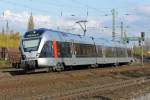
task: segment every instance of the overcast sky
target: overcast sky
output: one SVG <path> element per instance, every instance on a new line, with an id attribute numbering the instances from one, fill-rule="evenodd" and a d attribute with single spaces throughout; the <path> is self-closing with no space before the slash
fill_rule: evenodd
<path id="1" fill-rule="evenodd" d="M 124 23 L 125 30 L 128 32 L 128 36 L 137 36 L 141 34 L 138 34 L 142 31 L 146 32 L 146 36 L 150 38 L 150 1 L 148 0 L 0 0 L 0 6 L 1 4 L 0 11 L 0 28 L 5 27 L 6 20 L 8 20 L 10 25 L 10 29 L 14 29 L 16 31 L 22 32 L 22 35 L 27 29 L 27 24 L 28 18 L 31 12 L 33 13 L 35 24 L 35 28 L 45 28 L 58 29 L 64 31 L 72 32 L 76 34 L 82 34 L 82 32 L 79 26 L 80 25 L 75 24 L 76 21 L 81 20 L 88 20 L 87 27 L 87 35 L 99 37 L 106 37 L 111 36 L 112 24 L 112 16 L 111 11 L 114 7 L 116 10 L 116 32 L 119 37 L 120 33 L 120 22 L 123 21 Z M 104 27 L 108 27 L 109 28 L 104 28 Z"/>

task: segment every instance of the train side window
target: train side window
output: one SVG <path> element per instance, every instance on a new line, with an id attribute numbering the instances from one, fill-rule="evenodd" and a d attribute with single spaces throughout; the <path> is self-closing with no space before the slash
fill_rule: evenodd
<path id="1" fill-rule="evenodd" d="M 121 57 L 121 48 L 117 47 L 117 57 Z"/>
<path id="2" fill-rule="evenodd" d="M 72 56 L 71 51 L 71 43 L 67 42 L 57 42 L 58 52 L 58 56 L 61 57 L 71 57 Z"/>
<path id="3" fill-rule="evenodd" d="M 105 56 L 108 57 L 114 57 L 113 48 L 111 47 L 106 47 L 105 52 Z"/>
<path id="4" fill-rule="evenodd" d="M 102 50 L 102 46 L 98 45 L 97 48 L 97 53 L 98 57 L 102 57 L 103 55 Z"/>
<path id="5" fill-rule="evenodd" d="M 122 56 L 125 57 L 127 56 L 126 52 L 127 54 L 126 50 L 128 50 L 126 48 L 122 48 Z"/>
<path id="6" fill-rule="evenodd" d="M 132 57 L 132 50 L 130 49 L 127 50 L 128 56 L 128 57 Z"/>
<path id="7" fill-rule="evenodd" d="M 80 57 L 82 53 L 81 48 L 79 43 L 75 43 L 74 45 L 75 45 L 76 57 Z"/>
<path id="8" fill-rule="evenodd" d="M 118 46 L 117 51 L 117 57 L 126 57 L 126 49 L 124 48 L 119 48 Z"/>
<path id="9" fill-rule="evenodd" d="M 47 41 L 44 45 L 40 54 L 40 58 L 42 58 L 53 57 L 53 55 L 52 42 L 51 41 Z"/>
<path id="10" fill-rule="evenodd" d="M 113 56 L 115 57 L 119 56 L 117 54 L 117 49 L 118 48 L 114 47 L 112 49 Z"/>
<path id="11" fill-rule="evenodd" d="M 96 55 L 96 53 L 95 46 L 90 44 L 83 44 L 75 43 L 76 55 L 76 57 L 95 57 Z"/>
<path id="12" fill-rule="evenodd" d="M 84 47 L 85 49 L 84 45 L 77 43 L 75 43 L 76 53 L 76 57 L 83 57 L 84 53 Z"/>
<path id="13" fill-rule="evenodd" d="M 125 48 L 121 48 L 120 47 L 121 51 L 120 57 L 125 57 Z"/>
<path id="14" fill-rule="evenodd" d="M 71 53 L 71 43 L 67 42 L 65 42 L 63 47 L 62 50 L 63 51 L 62 54 L 63 57 L 71 57 L 72 56 Z"/>

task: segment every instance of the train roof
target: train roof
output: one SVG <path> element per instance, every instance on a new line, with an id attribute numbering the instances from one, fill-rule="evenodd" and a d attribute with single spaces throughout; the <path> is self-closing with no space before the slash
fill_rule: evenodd
<path id="1" fill-rule="evenodd" d="M 102 38 L 97 38 L 86 36 L 74 34 L 66 32 L 64 32 L 56 30 L 49 29 L 43 28 L 39 28 L 41 29 L 36 29 L 32 31 L 28 32 L 27 31 L 24 35 L 24 38 L 27 38 L 29 36 L 35 36 L 33 35 L 37 36 L 42 36 L 43 34 L 43 37 L 45 33 L 46 37 L 48 36 L 48 38 L 55 38 L 57 41 L 60 37 L 64 37 L 60 40 L 58 41 L 69 42 L 74 41 L 76 43 L 92 44 L 93 44 L 95 42 L 96 45 L 100 45 L 111 46 L 120 46 L 118 47 L 122 46 L 120 47 L 124 46 L 123 44 L 116 42 L 111 41 L 113 40 Z M 38 32 L 40 34 L 34 34 L 34 35 L 28 33 L 31 33 L 29 32 L 34 33 Z M 94 42 L 93 41 L 94 39 Z"/>
<path id="2" fill-rule="evenodd" d="M 75 43 L 80 43 L 89 44 L 93 44 L 94 42 L 93 43 L 93 38 L 91 37 L 80 35 L 70 33 L 59 31 L 54 30 L 50 29 L 46 29 L 45 33 L 46 33 L 50 36 L 48 37 L 53 37 L 57 40 L 59 41 L 60 40 L 58 38 L 62 37 L 61 38 L 60 42 L 61 41 L 66 42 L 72 42 L 73 41 Z"/>

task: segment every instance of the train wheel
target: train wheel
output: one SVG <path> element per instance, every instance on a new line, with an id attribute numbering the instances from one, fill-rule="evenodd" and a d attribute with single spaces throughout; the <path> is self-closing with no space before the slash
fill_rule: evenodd
<path id="1" fill-rule="evenodd" d="M 92 68 L 97 68 L 98 66 L 98 64 L 93 64 L 89 67 Z"/>
<path id="2" fill-rule="evenodd" d="M 60 72 L 64 70 L 64 65 L 60 63 L 58 63 L 54 68 L 53 66 L 53 71 Z"/>
<path id="3" fill-rule="evenodd" d="M 54 71 L 53 70 L 53 68 L 52 67 L 48 67 L 47 73 L 48 72 Z"/>

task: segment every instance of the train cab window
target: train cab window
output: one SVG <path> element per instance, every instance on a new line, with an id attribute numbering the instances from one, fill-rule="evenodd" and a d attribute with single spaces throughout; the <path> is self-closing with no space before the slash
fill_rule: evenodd
<path id="1" fill-rule="evenodd" d="M 23 47 L 25 52 L 37 51 L 39 46 L 40 42 L 41 39 L 39 38 L 35 38 L 37 39 L 30 39 L 22 40 Z"/>
<path id="2" fill-rule="evenodd" d="M 53 51 L 52 46 L 52 42 L 49 41 L 45 43 L 42 49 L 40 56 L 40 58 L 53 57 Z"/>

